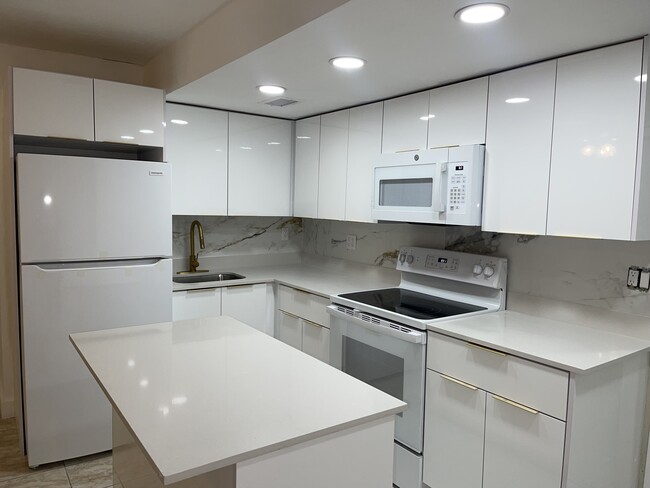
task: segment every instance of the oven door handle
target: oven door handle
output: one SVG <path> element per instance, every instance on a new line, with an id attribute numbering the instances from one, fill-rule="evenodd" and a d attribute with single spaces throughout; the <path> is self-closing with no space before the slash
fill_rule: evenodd
<path id="1" fill-rule="evenodd" d="M 393 322 L 388 321 L 359 311 L 360 310 L 344 308 L 353 314 L 342 312 L 340 307 L 336 305 L 328 305 L 327 310 L 328 314 L 334 316 L 361 326 L 376 333 L 393 337 L 397 339 L 416 344 L 426 344 L 427 338 L 427 333 L 423 331 L 414 330 Z"/>

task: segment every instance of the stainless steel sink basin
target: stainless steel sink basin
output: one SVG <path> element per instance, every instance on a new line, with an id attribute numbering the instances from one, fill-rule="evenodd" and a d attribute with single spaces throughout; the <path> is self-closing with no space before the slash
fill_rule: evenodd
<path id="1" fill-rule="evenodd" d="M 236 280 L 245 278 L 245 276 L 231 272 L 227 272 L 223 273 L 198 273 L 174 275 L 173 281 L 177 283 L 197 283 L 201 282 L 224 281 Z"/>

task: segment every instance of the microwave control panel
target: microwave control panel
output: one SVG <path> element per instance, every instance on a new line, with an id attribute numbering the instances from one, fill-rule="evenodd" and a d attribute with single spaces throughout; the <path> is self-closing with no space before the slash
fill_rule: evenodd
<path id="1" fill-rule="evenodd" d="M 471 177 L 471 162 L 459 162 L 448 164 L 447 177 L 447 211 L 452 214 L 463 214 L 467 213 L 467 205 L 471 198 L 471 191 L 468 184 Z"/>

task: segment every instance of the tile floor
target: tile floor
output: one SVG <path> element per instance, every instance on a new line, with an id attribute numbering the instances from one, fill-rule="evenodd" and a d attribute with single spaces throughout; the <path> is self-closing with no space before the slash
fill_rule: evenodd
<path id="1" fill-rule="evenodd" d="M 2 419 L 0 423 L 0 488 L 108 488 L 113 486 L 112 465 L 112 458 L 109 452 L 72 460 L 40 466 L 36 469 L 30 469 L 27 464 L 27 460 L 18 447 L 18 436 L 15 419 Z"/>

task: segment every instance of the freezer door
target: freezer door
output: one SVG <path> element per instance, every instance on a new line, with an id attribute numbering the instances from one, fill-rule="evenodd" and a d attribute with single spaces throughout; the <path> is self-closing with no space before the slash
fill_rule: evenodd
<path id="1" fill-rule="evenodd" d="M 22 263 L 37 263 L 53 261 L 72 261 L 171 256 L 171 169 L 169 164 L 139 161 L 30 154 L 18 154 L 17 159 L 17 181 L 19 220 L 20 254 Z"/>
<path id="2" fill-rule="evenodd" d="M 69 341 L 68 334 L 126 326 L 170 321 L 172 297 L 172 259 L 151 259 L 131 262 L 97 263 L 81 266 L 66 264 L 21 266 L 23 376 L 24 386 L 23 393 L 28 461 L 30 466 L 34 466 L 111 449 L 111 410 L 107 400 Z M 134 382 L 142 379 L 134 376 Z"/>

